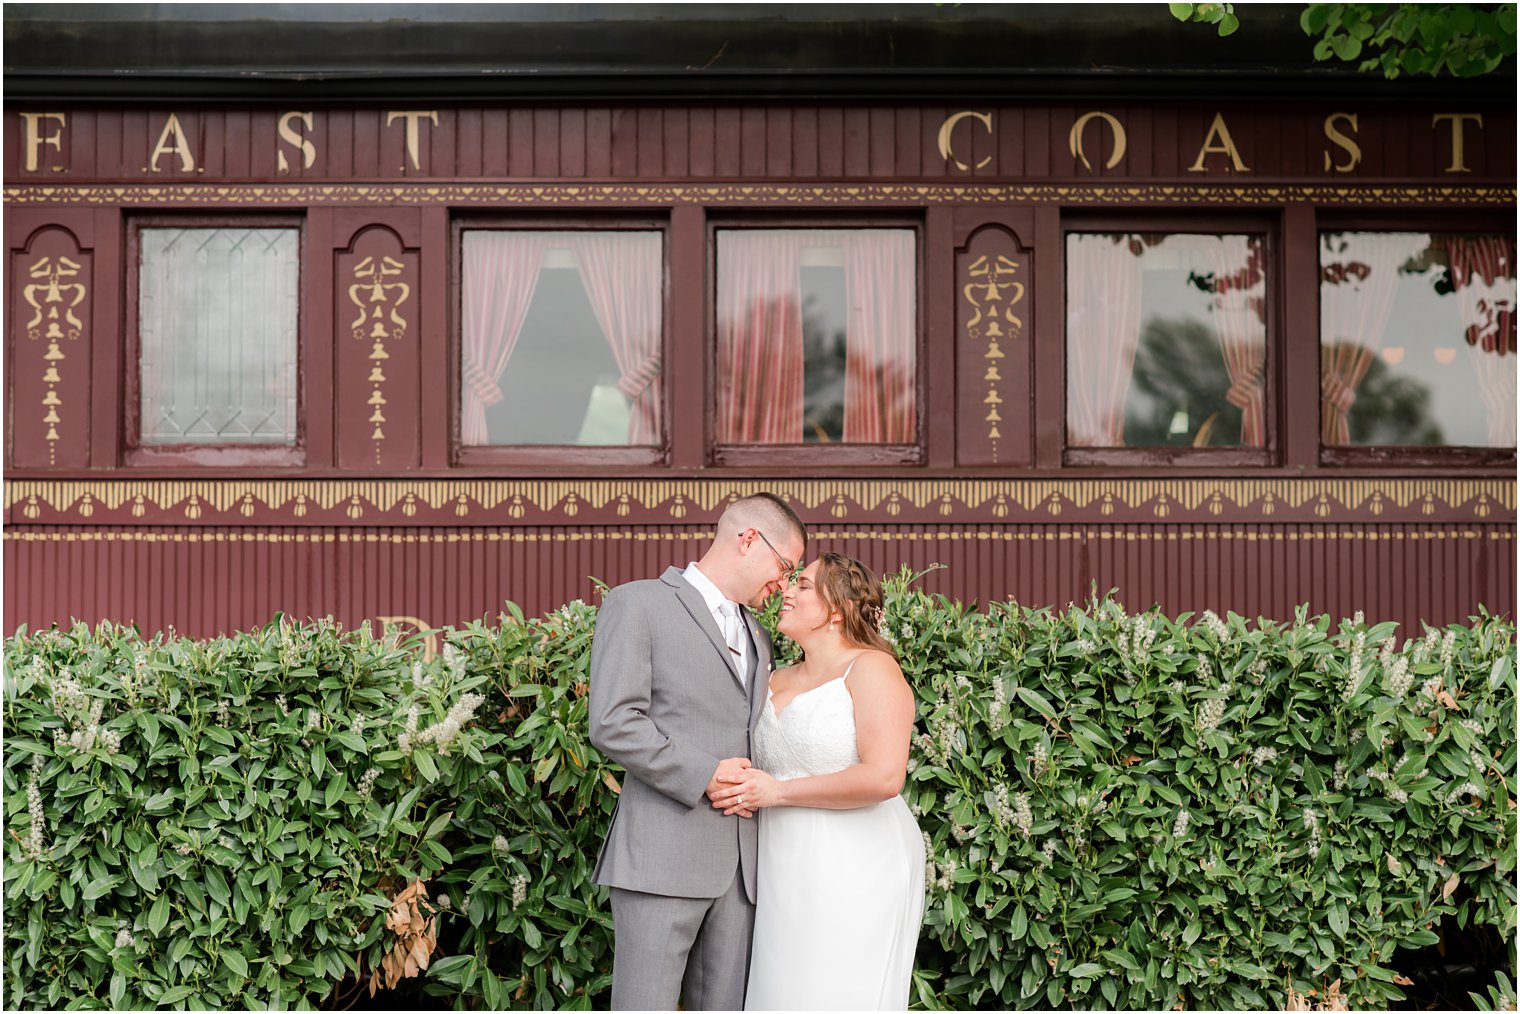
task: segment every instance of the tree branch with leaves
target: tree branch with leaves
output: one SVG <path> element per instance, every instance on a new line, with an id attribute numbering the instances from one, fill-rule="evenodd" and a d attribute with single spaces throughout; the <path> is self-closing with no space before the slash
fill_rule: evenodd
<path id="1" fill-rule="evenodd" d="M 1349 63 L 1356 61 L 1359 71 L 1381 71 L 1389 80 L 1406 73 L 1436 76 L 1445 71 L 1457 77 L 1472 77 L 1492 72 L 1516 51 L 1516 4 L 1334 4 L 1307 4 L 1299 20 L 1305 34 L 1315 39 L 1313 54 L 1317 61 L 1336 59 Z M 1172 3 L 1167 6 L 1178 21 L 1215 24 L 1221 37 L 1234 34 L 1241 26 L 1232 4 L 1202 4 Z"/>

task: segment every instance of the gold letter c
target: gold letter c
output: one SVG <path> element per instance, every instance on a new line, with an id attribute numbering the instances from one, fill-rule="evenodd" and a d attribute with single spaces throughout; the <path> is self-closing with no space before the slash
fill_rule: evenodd
<path id="1" fill-rule="evenodd" d="M 954 128 L 963 118 L 975 118 L 991 133 L 992 129 L 992 118 L 990 113 L 982 113 L 971 111 L 961 111 L 948 117 L 941 126 L 938 136 L 939 151 L 946 160 L 952 162 L 960 171 L 969 171 L 972 167 L 962 161 L 951 152 L 951 135 Z M 980 160 L 975 166 L 980 169 L 991 161 L 990 155 Z"/>

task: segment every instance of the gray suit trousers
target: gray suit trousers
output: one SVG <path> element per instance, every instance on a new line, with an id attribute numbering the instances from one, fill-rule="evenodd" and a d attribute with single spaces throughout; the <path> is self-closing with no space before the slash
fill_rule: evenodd
<path id="1" fill-rule="evenodd" d="M 743 1010 L 749 962 L 755 905 L 747 899 L 738 873 L 726 894 L 714 899 L 679 898 L 612 888 L 610 893 L 616 937 L 611 1005 L 613 1010 L 675 1010 L 679 998 L 685 1010 Z"/>

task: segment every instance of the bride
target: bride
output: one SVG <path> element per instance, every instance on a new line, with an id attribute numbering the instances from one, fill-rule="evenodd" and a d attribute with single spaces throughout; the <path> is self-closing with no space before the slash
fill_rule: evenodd
<path id="1" fill-rule="evenodd" d="M 756 765 L 731 779 L 731 788 L 716 790 L 712 804 L 730 814 L 764 810 L 759 828 L 758 891 L 746 1009 L 906 1009 L 923 904 L 925 854 L 921 833 L 899 794 L 905 779 L 915 702 L 893 652 L 876 629 L 883 609 L 880 583 L 864 564 L 829 552 L 807 567 L 784 594 L 778 629 L 802 647 L 805 661 L 773 674 L 754 740 Z"/>

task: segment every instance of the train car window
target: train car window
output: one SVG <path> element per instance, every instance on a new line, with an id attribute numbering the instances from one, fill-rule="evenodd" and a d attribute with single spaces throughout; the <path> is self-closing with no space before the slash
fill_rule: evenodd
<path id="1" fill-rule="evenodd" d="M 292 446 L 297 442 L 299 230 L 292 228 L 143 228 L 140 233 L 139 306 L 140 362 L 140 441 L 141 445 L 244 444 Z"/>
<path id="2" fill-rule="evenodd" d="M 1491 448 L 1515 448 L 1517 387 L 1515 240 L 1513 236 L 1408 232 L 1339 231 L 1320 234 L 1321 390 L 1321 441 L 1326 446 L 1445 446 Z"/>
<path id="3" fill-rule="evenodd" d="M 715 428 L 719 445 L 845 444 L 904 445 L 917 439 L 917 306 L 915 235 L 909 229 L 729 229 L 717 231 L 717 406 Z"/>
<path id="4" fill-rule="evenodd" d="M 662 438 L 662 237 L 655 231 L 542 231 L 481 229 L 464 231 L 461 354 L 461 439 L 467 445 L 652 446 Z"/>
<path id="5" fill-rule="evenodd" d="M 1067 236 L 1067 445 L 1094 448 L 1181 447 L 1263 448 L 1266 444 L 1265 371 L 1269 312 L 1266 246 L 1261 236 L 1178 233 L 1092 233 Z"/>

